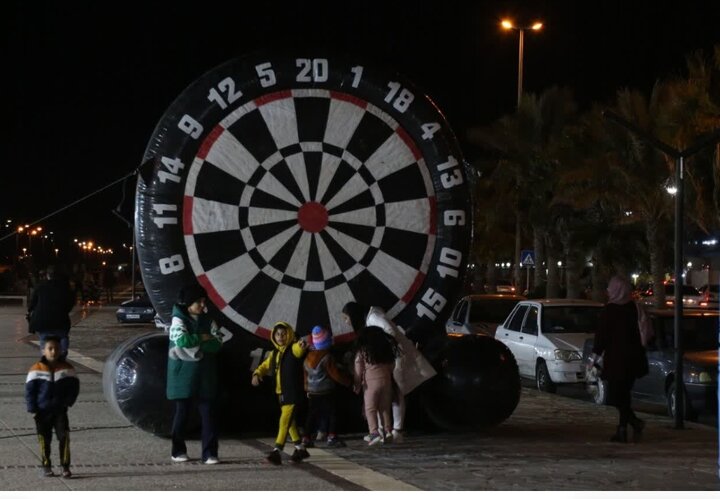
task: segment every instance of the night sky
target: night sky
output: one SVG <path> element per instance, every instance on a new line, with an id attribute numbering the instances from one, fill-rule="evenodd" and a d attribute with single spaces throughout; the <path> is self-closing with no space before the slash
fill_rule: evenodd
<path id="1" fill-rule="evenodd" d="M 671 2 L 617 0 L 531 1 L 527 2 L 383 1 L 218 2 L 207 0 L 190 5 L 183 2 L 5 2 L 2 7 L 2 54 L 3 136 L 0 156 L 5 179 L 0 184 L 0 216 L 24 223 L 36 220 L 120 178 L 138 165 L 155 125 L 170 104 L 190 83 L 218 64 L 253 51 L 300 47 L 327 49 L 361 55 L 366 62 L 395 68 L 427 92 L 445 113 L 470 161 L 478 154 L 463 142 L 468 127 L 484 125 L 515 108 L 518 34 L 499 30 L 498 21 L 507 14 L 520 23 L 541 19 L 546 25 L 544 31 L 525 35 L 525 91 L 538 92 L 552 85 L 571 86 L 581 106 L 611 98 L 620 87 L 633 87 L 647 92 L 656 79 L 683 72 L 684 56 L 697 49 L 709 50 L 720 41 L 720 2 L 687 0 Z M 110 212 L 122 198 L 120 185 L 42 223 L 61 237 L 91 237 L 107 245 L 130 241 L 130 229 Z"/>

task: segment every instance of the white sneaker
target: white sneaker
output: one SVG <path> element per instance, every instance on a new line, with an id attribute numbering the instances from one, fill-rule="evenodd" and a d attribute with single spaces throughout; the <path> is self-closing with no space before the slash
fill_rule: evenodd
<path id="1" fill-rule="evenodd" d="M 369 442 L 371 441 L 373 437 L 369 434 L 368 434 L 364 436 L 363 439 L 365 442 Z"/>
<path id="2" fill-rule="evenodd" d="M 368 442 L 368 446 L 373 446 L 384 442 L 382 435 L 378 434 L 374 435 L 367 435 L 371 438 Z"/>
<path id="3" fill-rule="evenodd" d="M 392 432 L 392 438 L 394 443 L 402 443 L 404 439 L 403 432 L 400 430 L 393 429 Z"/>
<path id="4" fill-rule="evenodd" d="M 187 454 L 181 454 L 177 456 L 171 456 L 171 460 L 174 462 L 186 462 L 190 459 L 189 458 Z"/>
<path id="5" fill-rule="evenodd" d="M 216 457 L 208 457 L 204 462 L 204 464 L 210 465 L 217 464 L 220 462 L 218 458 Z"/>

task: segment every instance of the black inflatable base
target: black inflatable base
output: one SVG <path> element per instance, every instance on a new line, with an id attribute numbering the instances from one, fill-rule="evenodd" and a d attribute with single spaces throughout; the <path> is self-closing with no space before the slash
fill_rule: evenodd
<path id="1" fill-rule="evenodd" d="M 442 430 L 463 430 L 496 425 L 508 418 L 519 402 L 520 384 L 516 363 L 508 349 L 495 339 L 482 336 L 468 336 L 457 338 L 442 338 L 425 352 L 439 373 L 407 397 L 406 425 L 409 430 L 429 421 Z M 158 436 L 169 436 L 174 408 L 172 402 L 165 398 L 168 339 L 165 333 L 153 333 L 129 340 L 118 347 L 106 361 L 103 376 L 103 388 L 107 399 L 115 411 L 133 425 Z M 224 345 L 220 358 L 221 391 L 218 402 L 220 433 L 235 435 L 263 433 L 270 435 L 276 431 L 279 412 L 277 398 L 268 379 L 256 388 L 250 384 L 252 364 L 250 352 L 260 347 L 268 349 L 269 343 L 250 335 L 238 335 Z M 366 431 L 367 427 L 362 416 L 362 399 L 347 389 L 340 389 L 338 405 L 338 431 L 342 433 Z M 190 426 L 196 429 L 199 425 L 198 416 L 194 414 Z"/>

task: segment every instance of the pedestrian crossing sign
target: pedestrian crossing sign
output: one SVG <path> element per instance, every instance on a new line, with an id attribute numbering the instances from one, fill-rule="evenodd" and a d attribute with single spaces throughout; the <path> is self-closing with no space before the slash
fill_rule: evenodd
<path id="1" fill-rule="evenodd" d="M 521 260 L 521 265 L 527 267 L 534 266 L 535 264 L 534 255 L 534 251 L 532 250 L 523 250 L 521 251 L 521 255 L 520 262 Z"/>

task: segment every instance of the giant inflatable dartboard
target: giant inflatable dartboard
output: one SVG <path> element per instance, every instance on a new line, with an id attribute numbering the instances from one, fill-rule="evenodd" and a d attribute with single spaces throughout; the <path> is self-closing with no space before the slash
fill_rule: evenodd
<path id="1" fill-rule="evenodd" d="M 158 312 L 167 319 L 180 286 L 195 279 L 207 289 L 214 314 L 228 327 L 266 337 L 273 323 L 281 319 L 295 325 L 300 334 L 307 334 L 314 324 L 328 324 L 337 337 L 351 332 L 339 316 L 344 303 L 355 301 L 382 307 L 404 327 L 443 320 L 459 290 L 466 261 L 471 226 L 469 196 L 462 156 L 452 131 L 432 101 L 403 77 L 348 58 L 312 53 L 257 55 L 232 60 L 210 71 L 187 88 L 161 118 L 144 155 L 155 166 L 151 175 L 139 180 L 136 201 L 137 246 L 145 285 Z"/>

